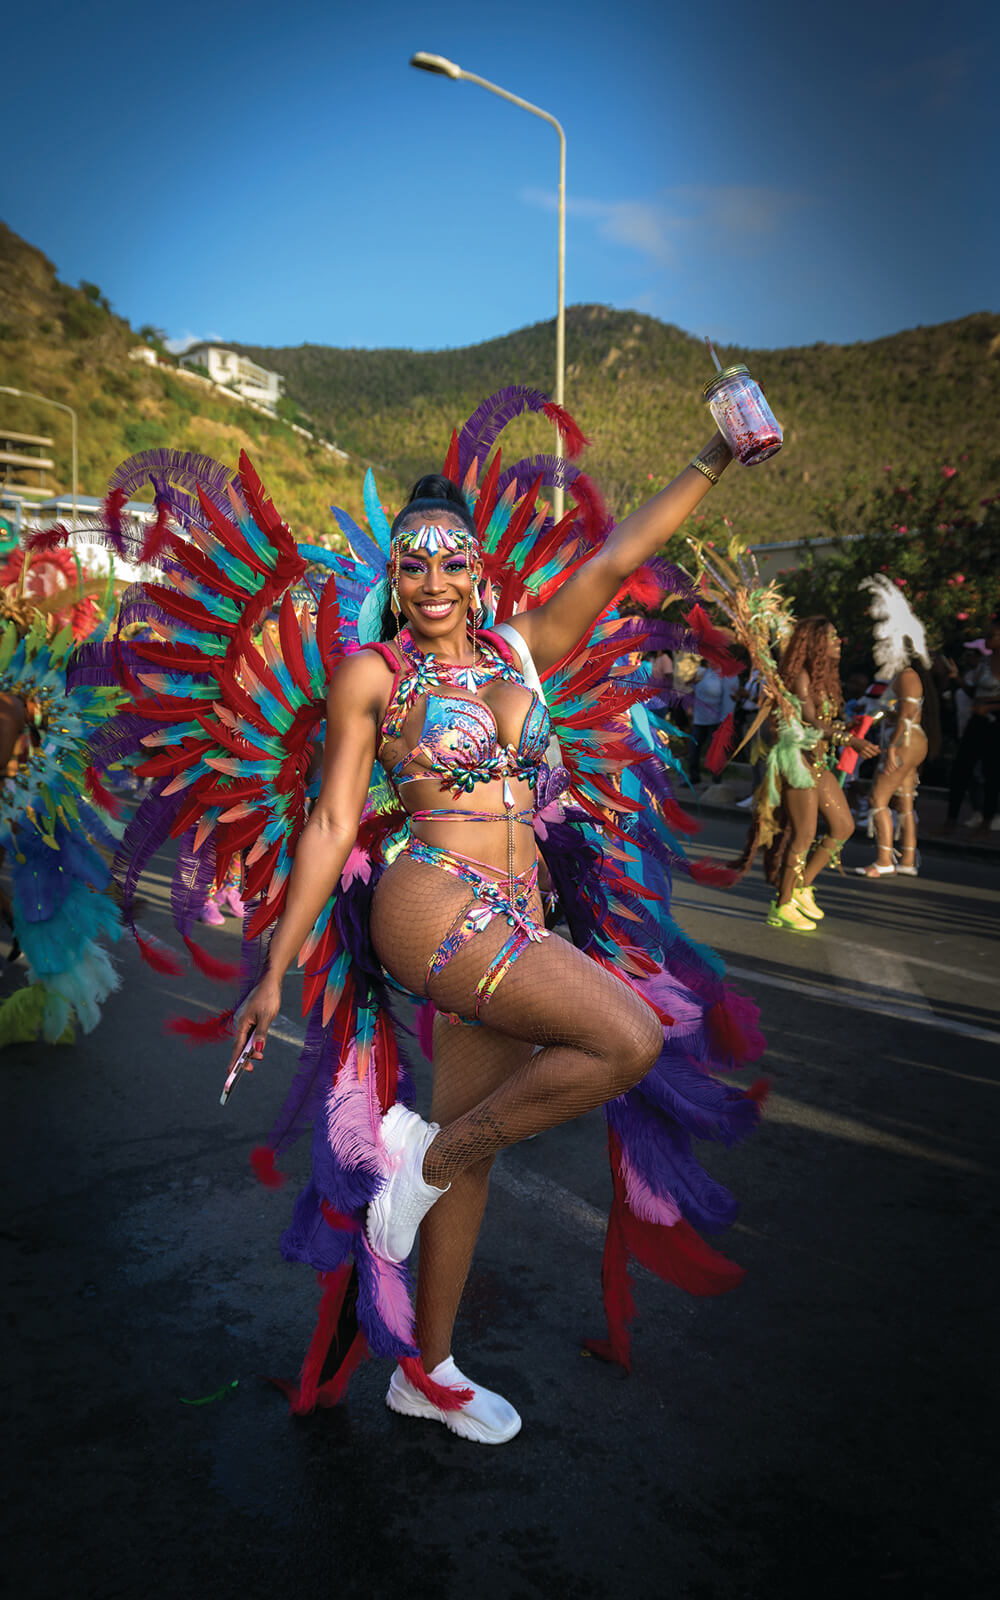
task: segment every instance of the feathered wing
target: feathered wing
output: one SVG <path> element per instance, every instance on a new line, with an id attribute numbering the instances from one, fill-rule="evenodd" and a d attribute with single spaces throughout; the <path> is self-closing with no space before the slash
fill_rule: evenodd
<path id="1" fill-rule="evenodd" d="M 103 789 L 89 759 L 89 741 L 115 714 L 119 698 L 112 689 L 75 681 L 72 620 L 48 642 L 44 614 L 38 614 L 26 635 L 12 619 L 0 625 L 0 695 L 15 696 L 29 705 L 30 735 L 16 774 L 0 784 L 0 848 L 6 856 L 11 882 L 9 916 L 14 936 L 27 962 L 29 987 L 10 996 L 0 1007 L 0 1045 L 42 1037 L 52 1043 L 71 1036 L 76 1020 L 89 1033 L 99 1021 L 101 1005 L 120 982 L 105 946 L 121 937 L 121 917 L 109 890 L 110 874 L 105 857 L 114 849 L 123 829 L 114 817 L 115 801 Z M 65 605 L 69 591 L 51 595 L 52 609 Z"/>
<path id="2" fill-rule="evenodd" d="M 159 970 L 176 970 L 176 957 L 134 926 L 133 903 L 140 876 L 154 852 L 170 839 L 178 841 L 171 899 L 174 922 L 195 964 L 209 976 L 251 988 L 262 970 L 265 942 L 284 906 L 294 850 L 318 785 L 318 760 L 330 673 L 366 632 L 365 604 L 382 577 L 389 534 L 372 483 L 365 489 L 373 533 L 338 514 L 349 548 L 344 556 L 296 545 L 244 454 L 235 475 L 205 458 L 156 451 L 133 459 L 116 473 L 105 511 L 104 536 L 113 549 L 160 570 L 126 595 L 114 640 L 86 656 L 90 680 L 119 682 L 129 697 L 122 713 L 92 744 L 95 765 L 137 755 L 137 774 L 153 784 L 125 834 L 116 858 L 125 916 L 146 959 Z M 299 1069 L 265 1144 L 252 1151 L 252 1165 L 264 1184 L 282 1183 L 274 1159 L 314 1124 L 314 1174 L 283 1245 L 288 1259 L 311 1259 L 324 1279 L 324 1318 L 337 1283 L 347 1292 L 342 1270 L 354 1262 L 359 1328 L 353 1363 L 367 1347 L 408 1361 L 416 1357 L 404 1272 L 368 1257 L 360 1226 L 365 1207 L 383 1178 L 378 1164 L 380 1115 L 406 1088 L 381 971 L 372 955 L 368 931 L 373 878 L 381 845 L 402 822 L 384 783 L 374 774 L 359 836 L 337 892 L 319 916 L 302 949 L 307 1039 Z M 222 877 L 236 854 L 244 860 L 243 896 L 248 906 L 240 968 L 216 961 L 192 935 L 211 880 Z M 158 536 L 129 525 L 122 507 L 146 476 L 155 484 Z M 230 1031 L 235 1005 L 206 1021 L 177 1018 L 170 1026 L 193 1042 L 217 1041 Z M 327 1138 L 330 1104 L 341 1140 Z M 317 564 L 329 574 L 319 589 L 313 575 Z M 316 1403 L 296 1390 L 296 1409 Z M 321 1384 L 320 1403 L 330 1403 L 330 1384 Z"/>

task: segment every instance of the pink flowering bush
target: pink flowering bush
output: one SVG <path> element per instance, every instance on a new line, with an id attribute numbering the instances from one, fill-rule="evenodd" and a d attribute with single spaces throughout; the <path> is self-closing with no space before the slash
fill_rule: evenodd
<path id="1" fill-rule="evenodd" d="M 858 588 L 864 576 L 886 572 L 910 599 L 926 627 L 933 646 L 952 651 L 966 638 L 983 633 L 1000 604 L 1000 492 L 970 507 L 961 469 L 947 464 L 933 480 L 901 477 L 891 467 L 862 503 L 845 497 L 844 506 L 827 511 L 835 545 L 810 552 L 782 582 L 798 615 L 829 614 L 846 638 L 845 659 L 863 662 L 869 655 L 871 635 L 865 596 Z M 906 523 L 898 520 L 901 503 L 907 504 Z"/>

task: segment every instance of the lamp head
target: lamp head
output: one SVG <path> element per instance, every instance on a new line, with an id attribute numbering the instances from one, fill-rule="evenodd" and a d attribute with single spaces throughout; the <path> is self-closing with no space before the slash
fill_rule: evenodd
<path id="1" fill-rule="evenodd" d="M 413 67 L 453 79 L 458 79 L 462 77 L 462 70 L 458 65 L 444 57 L 436 54 L 420 51 L 412 56 L 409 64 Z"/>

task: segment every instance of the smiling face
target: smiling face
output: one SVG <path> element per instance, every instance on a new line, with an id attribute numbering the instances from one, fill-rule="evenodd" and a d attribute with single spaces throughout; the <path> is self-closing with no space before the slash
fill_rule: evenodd
<path id="1" fill-rule="evenodd" d="M 464 629 L 474 581 L 482 567 L 466 552 L 467 532 L 460 520 L 443 513 L 434 517 L 433 524 L 428 524 L 426 514 L 417 516 L 400 530 L 403 547 L 399 553 L 396 580 L 401 613 L 414 634 L 435 642 Z M 451 550 L 440 547 L 442 541 L 434 537 L 433 530 L 440 530 L 445 542 L 457 546 Z M 429 536 L 416 541 L 411 537 L 418 532 Z"/>

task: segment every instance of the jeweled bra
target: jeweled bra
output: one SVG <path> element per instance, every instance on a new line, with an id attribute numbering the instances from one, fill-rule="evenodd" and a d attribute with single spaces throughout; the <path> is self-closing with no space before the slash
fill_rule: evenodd
<path id="1" fill-rule="evenodd" d="M 516 745 L 501 745 L 494 712 L 481 701 L 447 692 L 460 687 L 470 695 L 486 684 L 499 679 L 526 688 L 523 677 L 488 640 L 481 640 L 482 664 L 456 666 L 430 654 L 424 655 L 402 640 L 398 648 L 403 658 L 382 726 L 382 740 L 401 737 L 407 715 L 417 700 L 426 696 L 427 707 L 420 739 L 387 773 L 396 788 L 435 777 L 454 794 L 471 794 L 477 784 L 515 777 L 535 785 L 552 731 L 547 710 L 535 691 Z M 424 762 L 416 771 L 405 770 L 415 759 Z"/>

